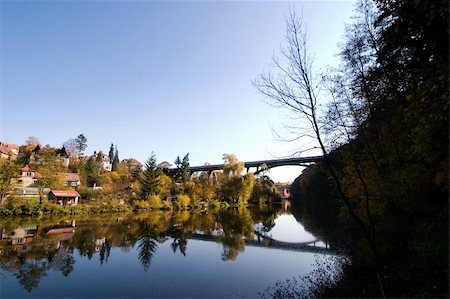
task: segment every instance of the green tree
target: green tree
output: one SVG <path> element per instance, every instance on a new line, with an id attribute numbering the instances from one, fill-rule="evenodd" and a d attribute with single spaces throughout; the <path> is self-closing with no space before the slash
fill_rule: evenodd
<path id="1" fill-rule="evenodd" d="M 141 198 L 145 199 L 150 195 L 155 195 L 159 193 L 159 184 L 160 178 L 163 173 L 161 169 L 157 167 L 156 155 L 152 152 L 151 156 L 149 157 L 144 166 L 144 170 L 141 175 L 139 179 L 141 187 L 140 194 Z"/>
<path id="2" fill-rule="evenodd" d="M 88 186 L 92 186 L 97 185 L 100 183 L 100 173 L 101 167 L 100 162 L 99 162 L 95 159 L 93 157 L 89 157 L 85 164 L 86 178 L 86 179 Z"/>
<path id="3" fill-rule="evenodd" d="M 188 169 L 190 164 L 189 159 L 189 153 L 188 153 L 181 159 L 178 155 L 174 162 L 176 166 L 176 169 L 173 176 L 176 181 L 181 182 L 185 182 L 189 180 L 189 173 Z"/>
<path id="4" fill-rule="evenodd" d="M 87 147 L 87 139 L 83 134 L 79 134 L 76 139 L 77 145 L 77 149 L 80 154 L 83 154 L 84 151 Z"/>
<path id="5" fill-rule="evenodd" d="M 0 159 L 0 205 L 6 196 L 8 192 L 12 190 L 13 186 L 11 179 L 16 177 L 16 176 L 18 172 L 18 168 L 13 161 L 7 160 Z"/>
<path id="6" fill-rule="evenodd" d="M 115 148 L 114 150 L 114 145 L 112 142 L 110 147 L 108 156 L 109 156 L 111 162 L 112 162 L 114 158 L 114 154 Z"/>

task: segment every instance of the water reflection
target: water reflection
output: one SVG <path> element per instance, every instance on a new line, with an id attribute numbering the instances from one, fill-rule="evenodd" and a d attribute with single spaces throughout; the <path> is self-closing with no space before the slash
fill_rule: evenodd
<path id="1" fill-rule="evenodd" d="M 187 257 L 191 241 L 197 246 L 199 241 L 211 244 L 220 244 L 222 248 L 220 256 L 221 261 L 235 261 L 248 247 L 269 248 L 318 253 L 323 252 L 323 248 L 311 246 L 306 241 L 316 240 L 314 236 L 303 231 L 293 216 L 288 214 L 279 207 L 263 205 L 250 208 L 232 208 L 200 213 L 187 211 L 158 211 L 113 219 L 97 218 L 57 221 L 47 220 L 34 223 L 29 219 L 9 219 L 0 222 L 1 237 L 0 244 L 0 268 L 4 275 L 14 276 L 25 291 L 31 292 L 38 289 L 43 278 L 55 272 L 67 277 L 75 270 L 76 264 L 86 260 L 97 260 L 101 268 L 111 260 L 111 253 L 116 247 L 126 252 L 136 251 L 136 257 L 144 272 L 150 272 L 160 247 L 165 248 L 167 244 L 175 256 Z M 291 232 L 283 236 L 286 231 Z"/>

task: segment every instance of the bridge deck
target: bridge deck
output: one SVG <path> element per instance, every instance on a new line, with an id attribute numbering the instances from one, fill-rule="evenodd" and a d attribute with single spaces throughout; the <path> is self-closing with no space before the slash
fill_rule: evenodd
<path id="1" fill-rule="evenodd" d="M 333 255 L 338 254 L 334 250 L 328 247 L 319 247 L 314 246 L 314 242 L 296 243 L 277 241 L 267 238 L 261 237 L 259 240 L 257 239 L 254 240 L 244 239 L 246 246 L 261 247 L 291 251 L 303 252 L 318 253 L 325 253 Z M 187 238 L 194 240 L 198 240 L 212 242 L 219 242 L 220 237 L 215 237 L 208 235 L 196 234 L 192 234 Z"/>
<path id="2" fill-rule="evenodd" d="M 323 156 L 310 156 L 312 157 L 289 158 L 280 159 L 262 160 L 258 161 L 244 162 L 245 168 L 258 168 L 264 164 L 269 168 L 280 166 L 294 166 L 323 161 Z M 188 168 L 189 172 L 193 173 L 194 172 L 198 172 L 203 171 L 208 172 L 216 170 L 223 170 L 225 164 L 216 164 L 212 165 L 194 166 Z"/>

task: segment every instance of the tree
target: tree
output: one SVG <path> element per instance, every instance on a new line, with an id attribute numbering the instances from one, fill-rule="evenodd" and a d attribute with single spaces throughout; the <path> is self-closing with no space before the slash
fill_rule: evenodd
<path id="1" fill-rule="evenodd" d="M 77 145 L 77 149 L 80 154 L 83 154 L 84 151 L 87 147 L 87 139 L 83 134 L 79 134 L 76 139 Z"/>
<path id="2" fill-rule="evenodd" d="M 99 162 L 92 157 L 89 157 L 85 164 L 86 178 L 86 179 L 88 186 L 91 186 L 98 185 L 100 181 L 100 174 L 101 166 L 100 162 Z"/>
<path id="3" fill-rule="evenodd" d="M 63 143 L 63 147 L 67 150 L 66 151 L 70 158 L 71 157 L 77 157 L 80 155 L 79 148 L 79 144 L 77 140 L 73 138 L 69 139 Z"/>
<path id="4" fill-rule="evenodd" d="M 37 137 L 33 136 L 29 136 L 27 140 L 25 142 L 26 145 L 31 145 L 36 146 L 40 144 L 39 139 Z"/>
<path id="5" fill-rule="evenodd" d="M 188 169 L 190 164 L 189 161 L 189 153 L 188 153 L 182 158 L 184 159 L 180 159 L 180 155 L 179 157 L 178 155 L 174 162 L 176 166 L 176 170 L 174 174 L 174 179 L 178 181 L 179 182 L 185 182 L 189 180 L 189 173 Z"/>
<path id="6" fill-rule="evenodd" d="M 157 167 L 156 155 L 152 152 L 151 156 L 149 157 L 144 166 L 144 170 L 139 179 L 141 186 L 140 194 L 141 198 L 146 199 L 150 195 L 155 195 L 159 193 L 159 184 L 160 178 L 163 173 L 161 169 Z"/>
<path id="7" fill-rule="evenodd" d="M 117 146 L 116 145 L 114 155 L 112 161 L 112 171 L 117 171 L 117 168 L 120 162 L 118 150 Z"/>
<path id="8" fill-rule="evenodd" d="M 0 159 L 0 205 L 6 196 L 9 191 L 13 188 L 13 185 L 11 179 L 16 177 L 16 176 L 18 172 L 18 167 L 12 162 L 13 161 Z"/>
<path id="9" fill-rule="evenodd" d="M 114 146 L 112 142 L 109 150 L 109 157 L 111 162 L 113 161 L 114 157 Z"/>
<path id="10" fill-rule="evenodd" d="M 368 242 L 376 259 L 381 268 L 381 258 L 374 239 L 368 228 L 368 224 L 364 222 L 355 210 L 350 199 L 344 192 L 341 181 L 336 170 L 333 166 L 329 155 L 329 151 L 326 146 L 319 121 L 320 117 L 319 112 L 318 100 L 321 95 L 321 87 L 323 83 L 319 75 L 315 73 L 312 57 L 308 51 L 307 42 L 307 36 L 303 29 L 302 20 L 296 16 L 295 12 L 292 8 L 286 20 L 287 29 L 286 36 L 286 46 L 281 50 L 282 60 L 274 58 L 274 73 L 265 73 L 260 75 L 258 79 L 254 81 L 254 86 L 273 103 L 273 105 L 288 110 L 301 120 L 305 120 L 308 125 L 300 130 L 297 138 L 306 137 L 312 137 L 316 140 L 321 151 L 324 157 L 324 161 L 336 186 L 339 195 L 346 207 L 349 213 L 360 228 Z"/>
<path id="11" fill-rule="evenodd" d="M 244 163 L 239 161 L 234 154 L 223 154 L 223 159 L 225 163 L 223 171 L 223 175 L 221 179 L 221 184 L 219 193 L 221 198 L 224 200 L 240 204 L 241 205 L 246 205 L 248 200 L 250 197 L 253 189 L 254 183 L 254 177 L 253 173 L 248 173 L 243 176 L 242 173 L 244 169 Z"/>

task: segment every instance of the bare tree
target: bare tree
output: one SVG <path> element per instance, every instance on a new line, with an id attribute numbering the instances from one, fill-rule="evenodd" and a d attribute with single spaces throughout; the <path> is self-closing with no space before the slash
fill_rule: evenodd
<path id="1" fill-rule="evenodd" d="M 351 216 L 360 228 L 364 236 L 367 240 L 377 261 L 381 264 L 381 260 L 373 235 L 369 233 L 368 225 L 360 218 L 356 212 L 352 202 L 345 194 L 339 177 L 332 164 L 328 150 L 325 144 L 324 139 L 319 121 L 319 97 L 323 96 L 322 87 L 322 78 L 314 72 L 313 64 L 314 60 L 309 52 L 307 44 L 307 36 L 303 28 L 302 19 L 296 16 L 294 9 L 291 9 L 289 14 L 286 19 L 286 26 L 287 26 L 285 38 L 286 45 L 281 49 L 281 58 L 273 58 L 274 67 L 271 73 L 263 73 L 253 82 L 254 86 L 264 95 L 269 99 L 271 104 L 288 110 L 300 119 L 305 120 L 308 126 L 299 130 L 299 137 L 314 137 L 317 142 L 324 157 L 324 162 L 329 171 L 341 199 Z"/>

